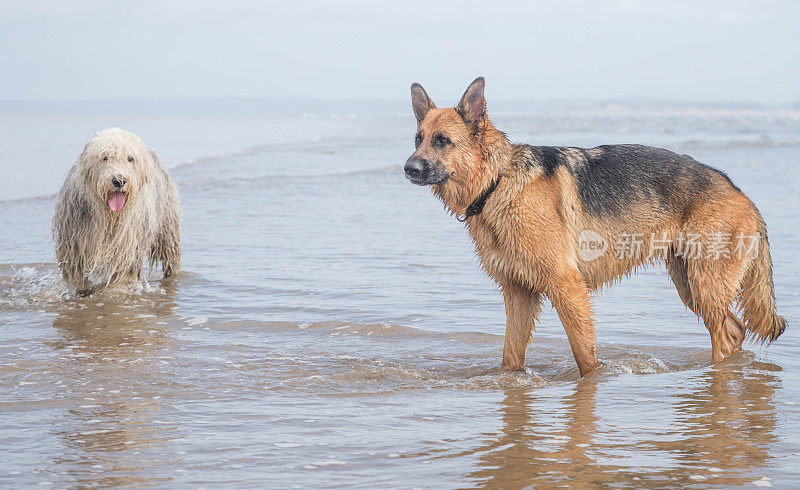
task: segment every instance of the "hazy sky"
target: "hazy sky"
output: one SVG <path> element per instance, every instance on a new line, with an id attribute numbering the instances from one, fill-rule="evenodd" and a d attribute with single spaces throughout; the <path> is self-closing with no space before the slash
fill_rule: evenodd
<path id="1" fill-rule="evenodd" d="M 272 2 L 250 0 L 153 2 L 0 0 L 0 99 L 74 99 L 130 97 L 359 97 L 406 98 L 411 81 L 420 81 L 434 98 L 452 104 L 475 75 L 485 75 L 492 96 L 505 98 L 575 98 L 602 99 L 630 97 L 688 100 L 784 102 L 800 100 L 800 1 L 564 1 L 456 2 L 378 1 Z"/>

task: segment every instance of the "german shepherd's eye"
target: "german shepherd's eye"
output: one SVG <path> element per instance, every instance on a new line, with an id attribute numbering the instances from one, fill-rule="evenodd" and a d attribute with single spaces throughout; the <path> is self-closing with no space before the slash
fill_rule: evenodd
<path id="1" fill-rule="evenodd" d="M 135 159 L 131 156 L 128 156 L 127 160 L 129 161 L 127 162 L 133 162 L 134 160 Z"/>
<path id="2" fill-rule="evenodd" d="M 419 147 L 423 139 L 421 133 L 417 133 L 415 139 L 415 147 Z"/>
<path id="3" fill-rule="evenodd" d="M 445 147 L 451 143 L 451 140 L 442 134 L 438 134 L 434 137 L 433 142 L 434 146 L 441 148 Z"/>

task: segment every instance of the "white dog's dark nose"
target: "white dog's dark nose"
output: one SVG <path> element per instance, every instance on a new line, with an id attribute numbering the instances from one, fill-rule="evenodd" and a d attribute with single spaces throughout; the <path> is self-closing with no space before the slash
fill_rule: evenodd
<path id="1" fill-rule="evenodd" d="M 126 184 L 126 179 L 122 176 L 116 175 L 118 176 L 112 176 L 111 180 L 112 184 L 115 188 L 120 189 Z"/>

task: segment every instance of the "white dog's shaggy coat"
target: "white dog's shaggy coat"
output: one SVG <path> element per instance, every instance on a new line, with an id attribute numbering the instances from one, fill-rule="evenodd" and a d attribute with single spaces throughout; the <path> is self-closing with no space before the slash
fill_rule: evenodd
<path id="1" fill-rule="evenodd" d="M 174 274 L 180 270 L 180 217 L 178 192 L 164 164 L 156 154 L 147 148 L 138 136 L 117 127 L 97 132 L 86 145 L 78 160 L 72 167 L 58 195 L 53 225 L 57 260 L 66 282 L 80 293 L 89 293 L 95 285 L 135 281 L 140 279 L 144 260 L 148 259 L 151 267 L 161 262 L 164 278 Z"/>

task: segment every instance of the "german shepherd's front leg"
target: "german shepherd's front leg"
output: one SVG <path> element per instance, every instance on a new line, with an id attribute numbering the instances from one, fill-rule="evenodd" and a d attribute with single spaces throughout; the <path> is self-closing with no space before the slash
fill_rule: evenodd
<path id="1" fill-rule="evenodd" d="M 577 270 L 569 270 L 553 286 L 547 293 L 553 304 L 564 327 L 575 359 L 582 377 L 596 369 L 598 362 L 596 354 L 596 339 L 595 330 L 588 290 L 582 277 Z"/>
<path id="2" fill-rule="evenodd" d="M 516 284 L 509 283 L 502 286 L 507 318 L 507 322 L 501 371 L 518 371 L 523 369 L 526 352 L 530 343 L 535 320 L 537 319 L 541 309 L 541 295 L 528 290 Z"/>

